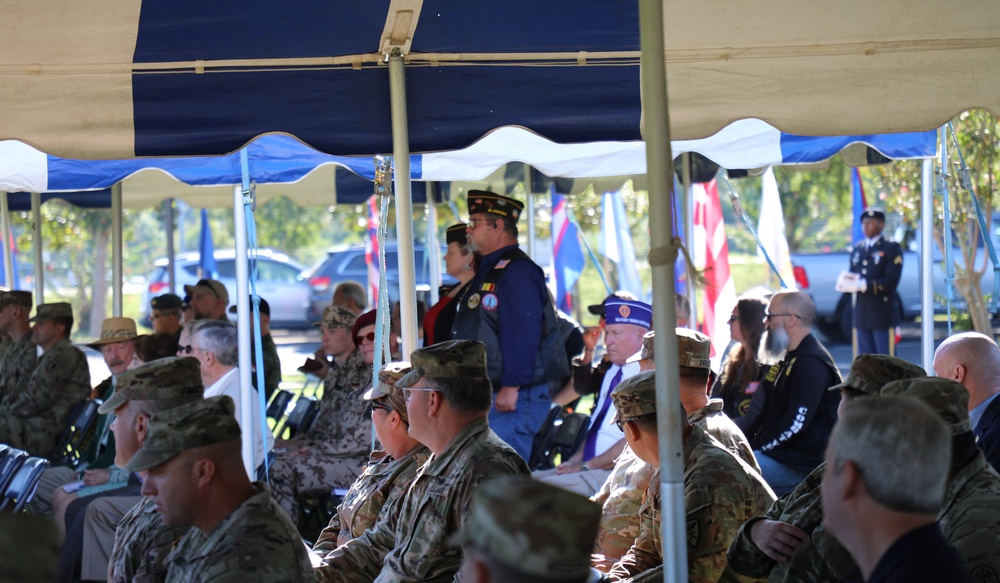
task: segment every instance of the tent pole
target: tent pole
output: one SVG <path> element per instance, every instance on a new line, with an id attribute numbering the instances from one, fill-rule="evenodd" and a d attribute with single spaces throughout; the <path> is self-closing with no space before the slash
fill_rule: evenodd
<path id="1" fill-rule="evenodd" d="M 406 100 L 405 75 L 404 61 L 399 49 L 394 48 L 388 59 L 393 147 L 393 159 L 395 182 L 395 196 L 398 263 L 399 267 L 401 348 L 404 359 L 417 347 L 416 294 L 415 283 L 411 187 Z M 382 294 L 389 290 L 380 290 Z"/>
<path id="2" fill-rule="evenodd" d="M 524 166 L 524 183 L 526 194 L 526 200 L 527 234 L 527 254 L 532 260 L 536 260 L 535 251 L 535 205 L 534 194 L 532 186 L 531 166 L 525 163 Z"/>
<path id="3" fill-rule="evenodd" d="M 921 234 L 920 238 L 921 260 L 920 272 L 921 288 L 921 364 L 930 376 L 934 373 L 932 368 L 934 349 L 934 327 L 933 282 L 933 188 L 934 181 L 933 168 L 934 161 L 930 159 L 924 159 L 922 168 L 921 185 Z"/>
<path id="4" fill-rule="evenodd" d="M 437 216 L 436 203 L 437 185 L 429 181 L 426 185 L 427 207 L 427 230 L 425 256 L 428 260 L 430 288 L 429 293 L 430 303 L 427 308 L 437 304 L 439 297 L 438 286 L 442 283 L 440 246 L 437 237 Z"/>
<path id="5" fill-rule="evenodd" d="M 166 241 L 167 268 L 169 288 L 169 293 L 176 294 L 176 280 L 174 270 L 175 255 L 174 236 L 174 218 L 173 199 L 166 199 L 163 203 L 163 211 L 165 219 Z M 141 306 L 141 311 L 146 306 Z"/>
<path id="6" fill-rule="evenodd" d="M 119 181 L 111 187 L 112 223 L 112 290 L 113 296 L 112 313 L 113 317 L 122 317 L 123 305 L 122 291 L 123 285 L 123 256 L 122 215 L 122 185 Z"/>
<path id="7" fill-rule="evenodd" d="M 33 240 L 35 291 L 35 300 L 37 306 L 45 303 L 44 296 L 44 279 L 42 250 L 41 215 L 40 210 L 41 198 L 40 193 L 31 192 L 31 204 L 33 235 Z"/>
<path id="8" fill-rule="evenodd" d="M 242 450 L 245 469 L 251 480 L 256 480 L 255 469 L 259 463 L 255 458 L 253 406 L 253 392 L 251 378 L 251 342 L 249 293 L 248 242 L 247 227 L 242 186 L 235 185 L 233 197 L 235 252 L 236 289 L 238 352 L 238 373 L 240 381 L 240 395 L 242 438 Z"/>
<path id="9" fill-rule="evenodd" d="M 685 151 L 682 155 L 683 199 L 684 241 L 686 248 L 690 250 L 694 248 L 694 214 L 693 193 L 691 181 L 690 153 Z M 688 327 L 696 330 L 698 319 L 696 291 L 692 281 L 687 280 L 685 290 L 691 309 Z"/>
<path id="10" fill-rule="evenodd" d="M 674 294 L 674 267 L 678 252 L 671 230 L 673 210 L 669 195 L 673 180 L 666 69 L 664 59 L 664 16 L 662 0 L 639 0 L 642 98 L 645 121 L 644 135 L 647 145 L 646 155 L 649 184 L 649 221 L 650 243 L 649 260 L 652 276 L 654 330 L 660 330 L 661 336 L 654 346 L 654 359 L 658 366 L 655 381 L 662 508 L 661 533 L 665 582 L 679 583 L 687 580 L 686 520 L 684 507 L 683 474 L 683 451 L 679 386 L 678 351 Z"/>
<path id="11" fill-rule="evenodd" d="M 13 250 L 10 219 L 9 212 L 8 195 L 6 191 L 0 191 L 0 234 L 3 238 L 2 246 L 4 253 L 4 266 L 6 278 L 5 284 L 9 289 L 14 290 L 18 289 L 18 283 L 14 277 L 13 258 Z"/>

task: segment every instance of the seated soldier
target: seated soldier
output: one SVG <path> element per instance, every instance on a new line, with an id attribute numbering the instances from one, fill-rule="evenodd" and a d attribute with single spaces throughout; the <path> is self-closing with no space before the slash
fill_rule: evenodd
<path id="1" fill-rule="evenodd" d="M 726 549 L 740 524 L 752 513 L 764 511 L 775 499 L 773 493 L 757 472 L 726 449 L 697 425 L 690 425 L 682 408 L 675 413 L 680 415 L 683 439 L 684 485 L 687 531 L 688 580 L 693 583 L 718 581 L 726 566 Z M 617 411 L 614 422 L 622 425 L 627 441 L 637 455 L 652 465 L 660 467 L 654 371 L 646 371 L 624 380 L 612 394 Z M 626 580 L 663 564 L 663 551 L 660 536 L 660 484 L 657 472 L 647 488 L 641 510 L 639 534 L 630 550 L 609 572 L 610 579 L 617 581 Z"/>
<path id="2" fill-rule="evenodd" d="M 382 513 L 398 512 L 398 504 L 421 466 L 426 462 L 430 454 L 428 449 L 408 434 L 409 425 L 405 399 L 395 383 L 412 369 L 407 361 L 386 364 L 379 372 L 379 384 L 366 392 L 363 398 L 370 403 L 371 418 L 379 442 L 386 450 L 372 453 L 370 462 L 348 491 L 329 524 L 321 533 L 312 550 L 314 566 L 330 551 L 372 528 Z M 316 571 L 319 580 L 323 580 L 324 569 Z"/>
<path id="3" fill-rule="evenodd" d="M 146 442 L 127 464 L 129 471 L 147 472 L 142 489 L 143 495 L 152 497 L 164 524 L 174 527 L 193 527 L 174 547 L 168 558 L 167 581 L 204 581 L 230 579 L 270 581 L 311 581 L 313 577 L 307 551 L 289 517 L 270 497 L 267 485 L 261 482 L 251 483 L 243 466 L 240 427 L 234 416 L 234 404 L 228 396 L 218 396 L 184 405 L 159 413 L 151 418 Z"/>

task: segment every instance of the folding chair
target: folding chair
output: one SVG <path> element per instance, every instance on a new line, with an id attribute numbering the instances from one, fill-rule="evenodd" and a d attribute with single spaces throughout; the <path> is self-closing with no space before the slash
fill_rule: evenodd
<path id="1" fill-rule="evenodd" d="M 532 451 L 528 463 L 529 467 L 532 471 L 552 469 L 553 465 L 551 455 L 552 447 L 561 424 L 564 411 L 559 405 L 554 404 L 550 409 L 545 420 L 534 437 Z"/>
<path id="2" fill-rule="evenodd" d="M 553 442 L 551 455 L 552 459 L 558 454 L 564 460 L 568 459 L 571 455 L 577 451 L 582 444 L 585 438 L 589 423 L 589 416 L 582 413 L 576 412 L 567 415 L 563 418 Z"/>
<path id="3" fill-rule="evenodd" d="M 316 399 L 304 396 L 300 396 L 296 401 L 295 405 L 291 413 L 287 417 L 284 425 L 278 433 L 278 435 L 283 435 L 287 430 L 289 433 L 287 439 L 293 439 L 300 433 L 310 428 L 318 412 L 318 403 Z"/>
<path id="4" fill-rule="evenodd" d="M 0 459 L 0 494 L 5 492 L 11 481 L 23 462 L 28 458 L 27 452 L 4 445 L 5 451 L 2 459 Z"/>
<path id="5" fill-rule="evenodd" d="M 28 457 L 20 467 L 4 493 L 4 497 L 0 507 L 0 511 L 6 510 L 13 503 L 11 513 L 21 512 L 26 504 L 30 501 L 34 494 L 43 472 L 49 467 L 50 462 L 44 458 Z"/>
<path id="6" fill-rule="evenodd" d="M 85 439 L 91 434 L 95 427 L 99 416 L 98 409 L 103 401 L 95 399 L 81 402 L 74 409 L 70 416 L 70 421 L 63 433 L 52 460 L 58 465 L 74 466 L 79 460 Z"/>
<path id="7" fill-rule="evenodd" d="M 275 392 L 270 403 L 267 408 L 266 415 L 277 423 L 285 416 L 289 404 L 293 398 L 293 394 L 287 390 L 279 390 Z"/>

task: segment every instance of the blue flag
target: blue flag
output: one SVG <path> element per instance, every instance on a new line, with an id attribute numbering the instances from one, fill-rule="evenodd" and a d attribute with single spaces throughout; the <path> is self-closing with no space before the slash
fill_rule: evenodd
<path id="1" fill-rule="evenodd" d="M 216 263 L 214 257 L 214 245 L 206 208 L 201 210 L 201 228 L 199 244 L 199 252 L 200 254 L 199 265 L 200 278 L 218 279 L 218 273 Z"/>
<path id="2" fill-rule="evenodd" d="M 556 288 L 557 308 L 566 313 L 572 313 L 572 292 L 585 266 L 585 260 L 579 239 L 579 231 L 575 223 L 570 219 L 565 197 L 556 194 L 554 185 L 551 190 L 552 202 L 552 233 Z"/>
<path id="3" fill-rule="evenodd" d="M 858 168 L 854 167 L 851 171 L 851 183 L 853 198 L 853 215 L 852 238 L 852 245 L 856 245 L 865 240 L 861 224 L 861 216 L 867 207 L 867 203 L 863 185 Z"/>

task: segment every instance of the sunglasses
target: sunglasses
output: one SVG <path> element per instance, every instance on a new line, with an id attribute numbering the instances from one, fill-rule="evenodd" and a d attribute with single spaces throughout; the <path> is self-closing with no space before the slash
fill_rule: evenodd
<path id="1" fill-rule="evenodd" d="M 191 354 L 194 349 L 193 345 L 179 345 L 177 349 L 177 354 Z"/>
<path id="2" fill-rule="evenodd" d="M 358 345 L 359 345 L 366 340 L 374 342 L 375 338 L 375 332 L 370 332 L 365 335 L 357 336 L 355 340 Z"/>
<path id="3" fill-rule="evenodd" d="M 373 415 L 375 411 L 380 409 L 384 410 L 388 412 L 392 412 L 393 410 L 392 408 L 384 404 L 380 403 L 376 401 L 371 401 L 370 412 Z"/>
<path id="4" fill-rule="evenodd" d="M 728 318 L 727 323 L 731 323 L 739 321 L 739 319 L 738 315 L 731 315 L 729 319 Z"/>

